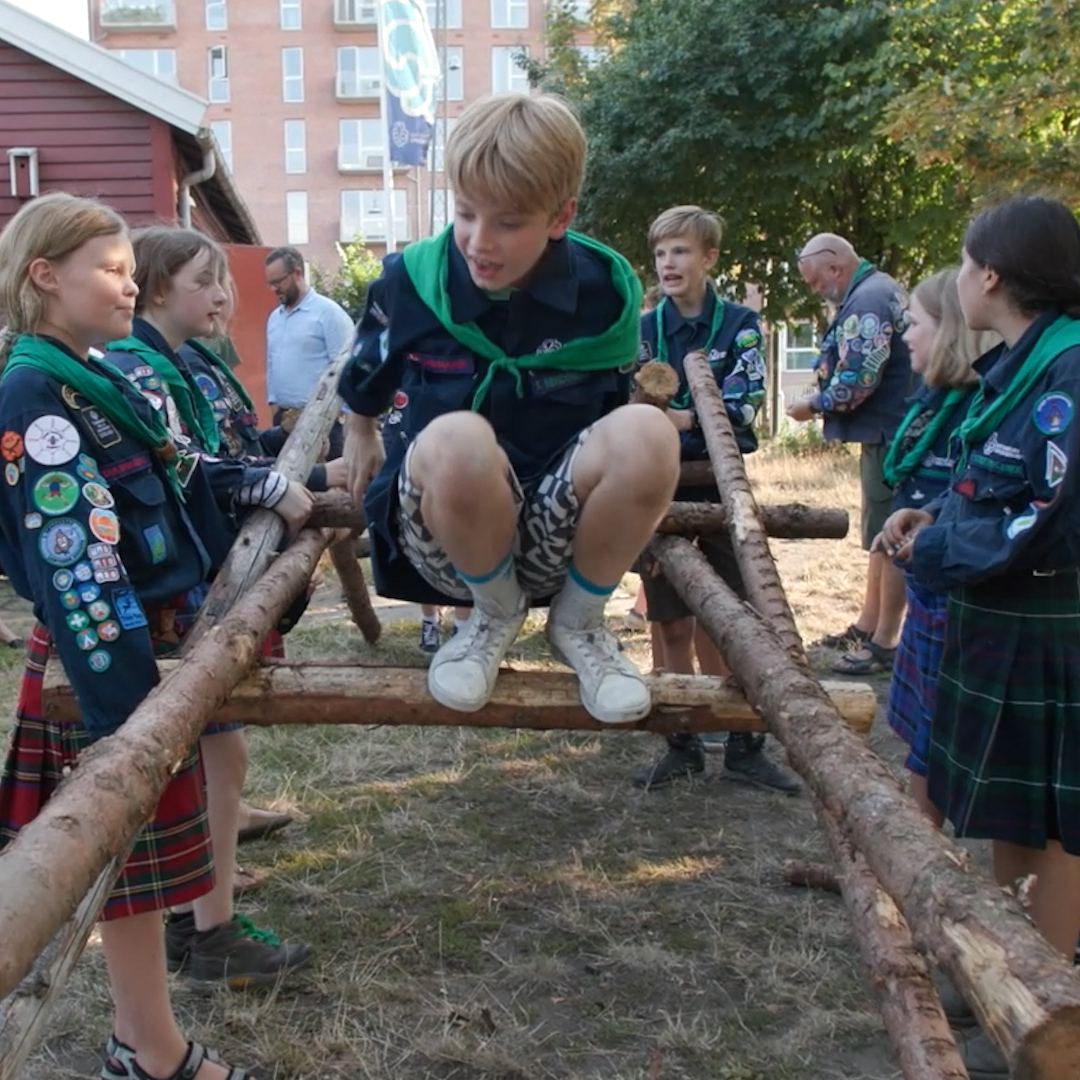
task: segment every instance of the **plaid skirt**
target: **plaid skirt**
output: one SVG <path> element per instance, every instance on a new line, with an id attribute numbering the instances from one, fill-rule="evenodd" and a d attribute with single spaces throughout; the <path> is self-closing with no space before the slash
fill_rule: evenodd
<path id="1" fill-rule="evenodd" d="M 111 920 L 185 904 L 210 891 L 214 881 L 202 762 L 196 746 L 164 790 L 153 820 L 145 826 L 105 905 L 101 918 Z M 57 662 L 48 631 L 39 624 L 28 638 L 24 673 L 16 709 L 17 720 L 0 780 L 0 848 L 15 839 L 19 831 L 33 820 L 66 776 L 77 764 L 79 753 L 92 742 L 80 724 L 49 722 L 42 717 L 42 679 L 50 655 Z"/>
<path id="2" fill-rule="evenodd" d="M 910 574 L 906 573 L 907 612 L 896 654 L 885 716 L 890 727 L 911 748 L 904 767 L 919 775 L 926 776 L 931 724 L 935 704 L 937 679 L 943 652 L 948 594 L 933 591 L 918 585 Z"/>
<path id="3" fill-rule="evenodd" d="M 950 593 L 944 646 L 931 733 L 928 775 L 929 797 L 954 825 L 958 836 L 990 838 L 1042 850 L 1048 840 L 1059 840 L 1068 853 L 1080 856 L 1080 576 L 1074 571 L 1047 577 L 1013 575 Z"/>

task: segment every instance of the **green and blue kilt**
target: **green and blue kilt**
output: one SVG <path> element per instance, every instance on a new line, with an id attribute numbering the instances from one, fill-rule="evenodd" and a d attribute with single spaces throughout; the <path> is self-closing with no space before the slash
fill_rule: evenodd
<path id="1" fill-rule="evenodd" d="M 171 778 L 157 806 L 154 819 L 144 827 L 103 908 L 102 919 L 111 920 L 185 904 L 209 892 L 214 882 L 203 769 L 197 745 Z M 16 709 L 17 722 L 0 779 L 0 849 L 16 838 L 19 831 L 35 818 L 69 771 L 77 767 L 79 754 L 92 742 L 81 724 L 45 720 L 42 705 L 43 676 L 49 660 L 58 664 L 47 629 L 39 623 L 28 639 L 24 673 Z"/>
<path id="2" fill-rule="evenodd" d="M 1080 577 L 1075 570 L 1050 576 L 1012 575 L 950 593 L 945 640 L 932 725 L 928 775 L 929 797 L 953 824 L 958 836 L 990 838 L 1040 850 L 1056 838 L 1069 854 L 1080 855 Z"/>
<path id="3" fill-rule="evenodd" d="M 937 679 L 943 651 L 948 595 L 928 589 L 916 583 L 910 573 L 905 572 L 906 580 L 907 610 L 900 641 L 897 648 L 887 704 L 886 717 L 889 726 L 911 748 L 904 767 L 921 776 L 926 776 L 931 723 L 934 711 Z"/>

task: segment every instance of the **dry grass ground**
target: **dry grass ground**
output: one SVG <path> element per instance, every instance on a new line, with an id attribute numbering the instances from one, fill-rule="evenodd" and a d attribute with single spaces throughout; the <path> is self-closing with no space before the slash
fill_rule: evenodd
<path id="1" fill-rule="evenodd" d="M 887 1080 L 899 1075 L 861 973 L 843 906 L 836 897 L 788 888 L 779 878 L 785 858 L 824 859 L 808 800 L 768 794 L 719 779 L 717 764 L 702 781 L 650 795 L 629 786 L 628 772 L 657 753 L 658 742 L 641 734 L 490 732 L 461 729 L 296 728 L 252 730 L 251 798 L 296 813 L 300 823 L 271 841 L 243 849 L 245 863 L 272 870 L 271 884 L 242 905 L 259 923 L 317 946 L 310 972 L 271 994 L 195 994 L 177 980 L 174 997 L 186 1029 L 269 1080 Z M 864 559 L 854 540 L 777 542 L 775 550 L 806 640 L 847 624 L 859 608 Z M 29 1080 L 96 1076 L 96 1051 L 108 1033 L 107 992 L 99 950 L 92 945 L 52 1019 L 48 1038 L 25 1072 Z M 751 463 L 760 499 L 844 506 L 857 522 L 857 462 L 843 452 L 801 457 L 762 452 Z M 369 649 L 342 619 L 325 616 L 304 622 L 288 639 L 292 657 L 347 657 L 363 663 L 414 661 L 415 623 L 390 626 L 379 649 Z M 538 619 L 514 652 L 516 663 L 544 663 Z M 5 716 L 9 716 L 17 673 L 15 657 L 0 657 Z M 870 740 L 896 761 L 898 747 L 879 722 Z M 638 660 L 646 658 L 646 636 L 625 636 Z"/>

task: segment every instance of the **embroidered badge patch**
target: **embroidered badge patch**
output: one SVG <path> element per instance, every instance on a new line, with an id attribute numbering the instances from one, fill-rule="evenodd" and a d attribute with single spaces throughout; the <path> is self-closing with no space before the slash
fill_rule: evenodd
<path id="1" fill-rule="evenodd" d="M 41 514 L 36 512 L 29 512 L 24 517 L 24 527 L 29 530 L 35 530 L 42 526 L 43 519 Z"/>
<path id="2" fill-rule="evenodd" d="M 142 530 L 149 550 L 152 563 L 157 564 L 165 561 L 167 552 L 165 536 L 160 526 L 156 524 Z"/>
<path id="3" fill-rule="evenodd" d="M 74 575 L 70 570 L 62 569 L 57 571 L 53 574 L 52 583 L 57 590 L 62 592 L 70 589 L 74 582 Z"/>
<path id="4" fill-rule="evenodd" d="M 120 533 L 119 521 L 115 513 L 108 509 L 96 509 L 90 512 L 89 521 L 90 530 L 97 539 L 108 544 L 118 544 Z"/>
<path id="5" fill-rule="evenodd" d="M 113 591 L 112 598 L 114 610 L 117 620 L 123 629 L 129 630 L 147 626 L 148 623 L 135 590 L 130 588 L 126 588 Z"/>
<path id="6" fill-rule="evenodd" d="M 93 629 L 87 628 L 76 633 L 76 643 L 79 649 L 85 651 L 89 651 L 95 648 L 99 643 L 99 639 L 97 634 Z"/>
<path id="7" fill-rule="evenodd" d="M 65 622 L 70 629 L 75 632 L 80 632 L 90 626 L 90 620 L 88 614 L 80 610 L 74 610 L 65 617 Z"/>
<path id="8" fill-rule="evenodd" d="M 88 657 L 88 664 L 93 671 L 100 673 L 107 671 L 111 664 L 111 657 L 107 651 L 100 649 L 90 653 Z"/>
<path id="9" fill-rule="evenodd" d="M 1072 420 L 1075 410 L 1074 402 L 1068 394 L 1058 391 L 1051 391 L 1039 398 L 1034 407 L 1033 414 L 1034 425 L 1041 433 L 1052 436 L 1059 434 L 1067 429 Z"/>
<path id="10" fill-rule="evenodd" d="M 108 448 L 119 444 L 121 440 L 121 434 L 111 420 L 100 410 L 96 408 L 86 408 L 80 414 L 83 420 L 87 425 L 95 441 L 103 448 Z"/>
<path id="11" fill-rule="evenodd" d="M 93 506 L 100 509 L 109 509 L 115 505 L 115 500 L 108 488 L 96 481 L 88 481 L 83 485 L 82 490 L 83 497 Z"/>
<path id="12" fill-rule="evenodd" d="M 76 564 L 72 571 L 72 576 L 76 582 L 83 583 L 90 581 L 92 574 L 92 565 L 84 560 Z"/>
<path id="13" fill-rule="evenodd" d="M 51 522 L 43 528 L 39 538 L 39 552 L 46 562 L 56 566 L 67 567 L 79 561 L 86 549 L 87 535 L 82 525 L 73 519 L 61 518 Z"/>
<path id="14" fill-rule="evenodd" d="M 13 461 L 6 464 L 4 472 L 6 482 L 10 486 L 15 486 L 18 482 L 20 478 L 20 474 L 18 466 Z"/>
<path id="15" fill-rule="evenodd" d="M 80 585 L 77 590 L 81 601 L 84 604 L 92 603 L 100 597 L 101 593 L 100 586 L 92 581 Z"/>
<path id="16" fill-rule="evenodd" d="M 1054 443 L 1047 443 L 1047 453 L 1045 481 L 1052 488 L 1056 488 L 1064 481 L 1068 465 L 1067 455 Z"/>
<path id="17" fill-rule="evenodd" d="M 394 396 L 393 403 L 393 408 L 399 410 L 403 409 L 408 405 L 409 399 L 407 394 L 401 390 L 397 390 Z"/>
<path id="18" fill-rule="evenodd" d="M 121 630 L 117 622 L 113 620 L 108 620 L 100 623 L 97 627 L 97 633 L 101 641 L 108 642 L 113 642 L 120 636 Z"/>
<path id="19" fill-rule="evenodd" d="M 24 455 L 24 446 L 22 436 L 16 431 L 5 431 L 0 438 L 0 453 L 6 461 L 15 461 Z"/>
<path id="20" fill-rule="evenodd" d="M 1014 516 L 1008 519 L 1005 531 L 1007 538 L 1012 539 L 1031 528 L 1035 523 L 1037 519 L 1037 511 L 1029 509 L 1028 511 L 1022 514 Z"/>
<path id="21" fill-rule="evenodd" d="M 32 491 L 32 498 L 35 506 L 45 514 L 55 516 L 65 513 L 73 507 L 78 499 L 80 491 L 79 484 L 72 475 L 58 471 L 50 471 L 41 475 L 34 485 Z"/>
<path id="22" fill-rule="evenodd" d="M 80 440 L 76 429 L 70 420 L 58 415 L 46 415 L 37 418 L 28 425 L 23 436 L 26 453 L 35 461 L 42 465 L 51 466 L 63 464 L 73 459 L 79 451 Z"/>
<path id="23" fill-rule="evenodd" d="M 81 478 L 88 481 L 100 480 L 100 476 L 96 460 L 85 453 L 79 455 L 76 471 Z"/>
<path id="24" fill-rule="evenodd" d="M 73 610 L 79 607 L 81 602 L 77 593 L 73 590 L 68 590 L 60 594 L 60 601 L 62 606 L 68 610 Z"/>
<path id="25" fill-rule="evenodd" d="M 108 619 L 111 614 L 111 609 L 108 603 L 103 600 L 97 600 L 87 605 L 87 611 L 90 617 L 97 622 Z"/>

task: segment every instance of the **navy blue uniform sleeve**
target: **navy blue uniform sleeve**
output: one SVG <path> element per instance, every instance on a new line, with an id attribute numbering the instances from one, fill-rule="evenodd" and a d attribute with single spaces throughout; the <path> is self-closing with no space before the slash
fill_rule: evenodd
<path id="1" fill-rule="evenodd" d="M 857 290 L 845 310 L 844 319 L 835 326 L 837 357 L 836 366 L 819 392 L 818 402 L 823 412 L 842 413 L 856 410 L 877 391 L 893 347 L 893 336 L 903 334 L 907 324 L 898 325 L 893 300 L 878 290 Z M 906 319 L 906 307 L 899 321 Z"/>
<path id="2" fill-rule="evenodd" d="M 717 371 L 717 378 L 728 415 L 736 432 L 752 428 L 765 397 L 765 375 L 764 342 L 757 314 L 750 311 L 744 316 L 729 353 L 730 361 L 721 374 Z"/>
<path id="3" fill-rule="evenodd" d="M 339 383 L 340 396 L 353 412 L 370 417 L 379 416 L 389 408 L 395 393 L 403 383 L 404 357 L 400 350 L 394 350 L 391 338 L 394 293 L 404 286 L 405 271 L 398 255 L 391 255 L 384 262 L 383 275 L 369 286 L 364 312 L 357 326 L 352 356 L 344 368 Z"/>
<path id="4" fill-rule="evenodd" d="M 146 616 L 116 549 L 122 525 L 115 514 L 113 497 L 92 456 L 93 447 L 83 444 L 80 425 L 74 423 L 55 385 L 39 374 L 23 370 L 12 373 L 0 392 L 0 444 L 2 448 L 4 481 L 0 486 L 0 533 L 3 564 L 18 592 L 32 601 L 36 617 L 48 628 L 78 702 L 84 726 L 94 739 L 115 732 L 159 680 Z"/>
<path id="5" fill-rule="evenodd" d="M 1080 353 L 1074 364 L 1058 369 L 1040 392 L 1026 398 L 980 450 L 973 451 L 966 471 L 955 479 L 936 522 L 915 534 L 911 569 L 920 584 L 942 591 L 986 580 L 1014 569 L 1052 569 L 1072 534 L 1076 533 L 1077 494 L 1080 483 L 1080 421 L 1071 418 L 1080 395 Z M 1056 398 L 1069 421 L 1060 431 L 1043 421 L 1052 434 L 1039 429 L 1041 409 L 1044 416 Z"/>

